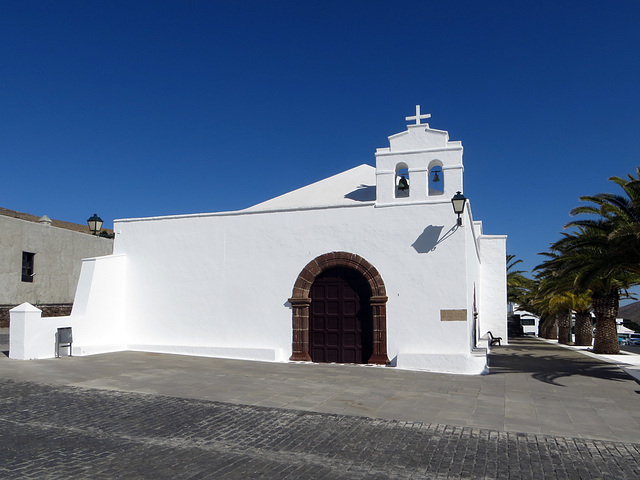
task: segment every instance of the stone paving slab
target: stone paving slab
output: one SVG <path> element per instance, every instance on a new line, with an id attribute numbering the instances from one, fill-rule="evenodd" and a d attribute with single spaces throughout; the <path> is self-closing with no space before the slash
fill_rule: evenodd
<path id="1" fill-rule="evenodd" d="M 272 363 L 134 352 L 123 352 L 92 356 L 28 361 L 13 360 L 0 356 L 0 378 L 64 385 L 202 399 L 232 403 L 378 418 L 491 429 L 503 431 L 558 435 L 582 438 L 640 443 L 640 385 L 616 366 L 540 340 L 526 338 L 513 340 L 512 345 L 493 348 L 490 357 L 490 374 L 481 376 L 452 375 L 398 370 L 393 368 L 299 363 Z"/>
<path id="2" fill-rule="evenodd" d="M 274 479 L 395 479 L 452 478 L 472 479 L 533 478 L 630 479 L 640 477 L 640 445 L 634 444 L 431 424 L 230 404 L 204 400 L 41 384 L 3 379 L 0 383 L 0 478 L 97 479 L 175 478 L 184 479 Z"/>
<path id="3" fill-rule="evenodd" d="M 640 478 L 640 385 L 616 366 L 537 339 L 516 339 L 509 345 L 491 350 L 489 376 L 466 376 L 404 371 L 392 368 L 298 363 L 282 364 L 132 352 L 22 362 L 0 357 L 0 478 L 494 478 Z"/>

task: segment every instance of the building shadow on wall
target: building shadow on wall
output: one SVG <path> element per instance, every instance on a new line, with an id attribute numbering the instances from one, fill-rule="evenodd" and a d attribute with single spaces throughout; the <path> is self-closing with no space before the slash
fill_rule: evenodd
<path id="1" fill-rule="evenodd" d="M 455 225 L 443 235 L 441 237 L 441 233 L 444 226 L 428 225 L 412 245 L 417 253 L 428 253 L 435 250 L 438 244 L 442 243 L 445 240 L 457 229 L 457 225 Z"/>
<path id="2" fill-rule="evenodd" d="M 361 185 L 355 190 L 346 194 L 344 197 L 355 201 L 364 202 L 376 201 L 376 187 L 372 185 Z"/>

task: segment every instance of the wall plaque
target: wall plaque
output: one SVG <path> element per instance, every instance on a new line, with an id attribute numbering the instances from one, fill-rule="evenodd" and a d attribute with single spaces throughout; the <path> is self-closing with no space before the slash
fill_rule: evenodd
<path id="1" fill-rule="evenodd" d="M 459 309 L 455 310 L 440 310 L 441 316 L 441 321 L 467 321 L 467 309 Z"/>

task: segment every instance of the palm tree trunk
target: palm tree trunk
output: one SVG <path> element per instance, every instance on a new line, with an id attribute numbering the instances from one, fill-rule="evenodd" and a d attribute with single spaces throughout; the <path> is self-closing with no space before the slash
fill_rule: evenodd
<path id="1" fill-rule="evenodd" d="M 558 342 L 564 344 L 571 344 L 571 311 L 567 312 L 561 312 L 556 315 L 558 327 Z"/>
<path id="2" fill-rule="evenodd" d="M 556 323 L 556 319 L 555 315 L 546 315 L 541 318 L 540 323 L 540 337 L 548 339 L 558 339 L 557 332 Z"/>
<path id="3" fill-rule="evenodd" d="M 617 330 L 616 321 L 619 305 L 619 290 L 616 288 L 603 295 L 592 295 L 592 302 L 593 310 L 596 317 L 596 328 L 593 352 L 599 354 L 619 354 L 620 350 L 617 338 Z"/>
<path id="4" fill-rule="evenodd" d="M 591 316 L 589 311 L 576 311 L 575 316 L 575 345 L 580 346 L 590 346 L 593 341 Z"/>

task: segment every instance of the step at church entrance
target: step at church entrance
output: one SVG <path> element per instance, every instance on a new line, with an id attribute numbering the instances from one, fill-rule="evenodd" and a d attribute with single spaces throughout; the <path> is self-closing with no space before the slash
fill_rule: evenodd
<path id="1" fill-rule="evenodd" d="M 366 280 L 358 271 L 343 267 L 337 267 L 326 270 L 316 277 L 310 292 L 311 299 L 309 325 L 309 353 L 313 362 L 360 363 L 367 363 L 373 351 L 373 316 L 370 304 L 371 290 Z"/>

